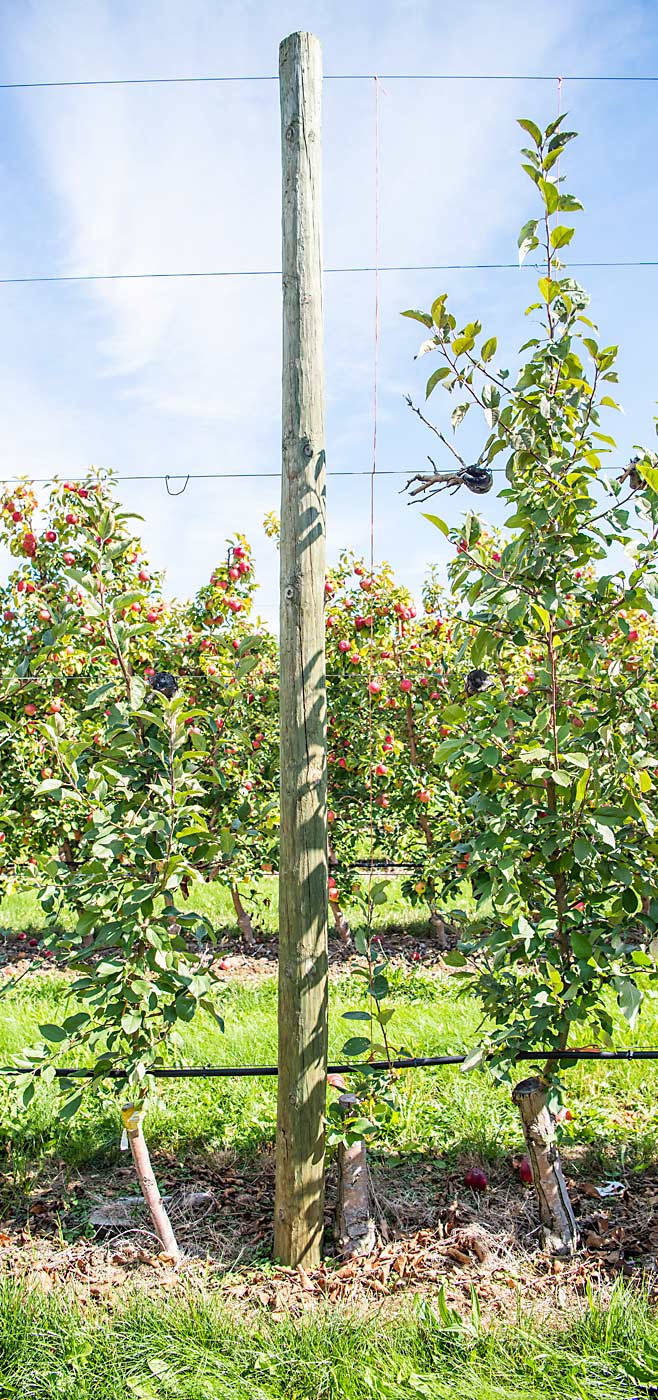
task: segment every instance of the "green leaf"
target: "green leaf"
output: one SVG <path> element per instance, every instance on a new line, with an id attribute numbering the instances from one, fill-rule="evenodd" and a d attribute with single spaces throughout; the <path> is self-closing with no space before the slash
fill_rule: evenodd
<path id="1" fill-rule="evenodd" d="M 589 760 L 586 754 L 578 752 L 564 753 L 564 761 L 579 768 L 589 770 Z"/>
<path id="2" fill-rule="evenodd" d="M 73 1097 L 69 1099 L 63 1104 L 59 1110 L 59 1118 L 66 1121 L 73 1117 L 81 1105 L 83 1096 L 81 1091 Z"/>
<path id="3" fill-rule="evenodd" d="M 452 370 L 448 367 L 439 367 L 430 377 L 427 382 L 426 389 L 426 400 L 428 399 L 437 383 L 450 376 Z"/>
<path id="4" fill-rule="evenodd" d="M 467 960 L 464 955 L 455 949 L 443 954 L 442 955 L 442 961 L 446 963 L 449 966 L 457 968 L 464 968 L 467 964 Z"/>
<path id="5" fill-rule="evenodd" d="M 529 134 L 537 146 L 540 147 L 543 139 L 541 130 L 532 119 L 524 118 L 522 119 L 517 119 L 517 124 Z"/>
<path id="6" fill-rule="evenodd" d="M 458 404 L 453 411 L 451 417 L 451 424 L 454 432 L 455 432 L 465 417 L 471 406 L 471 401 Z"/>
<path id="7" fill-rule="evenodd" d="M 538 289 L 545 302 L 549 304 L 555 299 L 559 292 L 559 286 L 557 282 L 547 277 L 543 277 L 538 280 Z"/>
<path id="8" fill-rule="evenodd" d="M 531 219 L 526 222 L 520 231 L 518 239 L 519 259 L 520 266 L 529 252 L 534 250 L 538 245 L 537 231 L 538 223 L 537 219 Z"/>
<path id="9" fill-rule="evenodd" d="M 573 237 L 575 231 L 573 227 L 569 227 L 562 225 L 558 225 L 552 231 L 550 235 L 550 244 L 554 249 L 558 249 L 569 244 Z"/>
<path id="10" fill-rule="evenodd" d="M 591 768 L 587 768 L 581 775 L 578 780 L 575 791 L 575 800 L 577 807 L 583 802 L 587 789 L 591 772 Z"/>
<path id="11" fill-rule="evenodd" d="M 460 704 L 452 704 L 445 707 L 441 714 L 441 722 L 445 724 L 461 723 L 466 719 L 467 715 L 465 710 Z"/>
<path id="12" fill-rule="evenodd" d="M 147 690 L 146 682 L 140 676 L 132 676 L 130 679 L 130 705 L 132 710 L 136 710 L 140 708 L 143 703 Z"/>
<path id="13" fill-rule="evenodd" d="M 431 320 L 430 324 L 434 324 L 439 330 L 443 326 L 445 318 L 445 304 L 447 297 L 447 293 L 443 293 L 434 300 L 431 309 Z"/>
<path id="14" fill-rule="evenodd" d="M 571 775 L 561 769 L 555 769 L 552 774 L 552 778 L 556 785 L 563 788 L 567 788 L 571 785 L 572 779 Z"/>
<path id="15" fill-rule="evenodd" d="M 658 493 L 658 469 L 652 466 L 646 461 L 641 461 L 636 464 L 636 469 L 645 480 L 652 490 Z"/>
<path id="16" fill-rule="evenodd" d="M 418 310 L 405 310 L 401 315 L 419 322 L 429 328 L 431 328 L 433 324 L 431 316 Z"/>
<path id="17" fill-rule="evenodd" d="M 60 1043 L 67 1040 L 68 1036 L 66 1030 L 59 1026 L 49 1023 L 39 1026 L 39 1030 L 44 1039 L 53 1043 Z"/>
<path id="18" fill-rule="evenodd" d="M 558 207 L 559 197 L 559 191 L 557 185 L 542 178 L 538 180 L 538 186 L 542 195 L 547 211 L 549 215 L 556 211 Z"/>
<path id="19" fill-rule="evenodd" d="M 482 361 L 486 363 L 490 361 L 496 353 L 497 347 L 497 337 L 489 337 L 483 344 L 480 352 Z"/>
<path id="20" fill-rule="evenodd" d="M 349 1039 L 342 1047 L 343 1053 L 349 1057 L 356 1056 L 366 1053 L 370 1048 L 370 1042 L 369 1038 L 356 1036 Z"/>
<path id="21" fill-rule="evenodd" d="M 43 781 L 35 790 L 35 795 L 49 795 L 56 800 L 61 799 L 62 793 L 62 783 L 60 779 L 50 778 Z"/>
<path id="22" fill-rule="evenodd" d="M 532 608 L 547 633 L 549 632 L 551 623 L 551 617 L 549 612 L 539 604 L 532 602 Z"/>
<path id="23" fill-rule="evenodd" d="M 136 1012 L 126 1011 L 121 1018 L 121 1027 L 126 1035 L 131 1036 L 140 1030 L 142 1026 L 142 1016 Z"/>
<path id="24" fill-rule="evenodd" d="M 593 949 L 590 941 L 579 929 L 573 929 L 570 935 L 571 943 L 575 954 L 577 958 L 587 961 L 592 957 Z"/>
<path id="25" fill-rule="evenodd" d="M 423 513 L 423 518 L 425 518 L 444 534 L 447 538 L 449 534 L 449 527 L 442 519 L 435 515 L 426 513 Z"/>
<path id="26" fill-rule="evenodd" d="M 618 996 L 618 1004 L 631 1029 L 634 1028 L 643 998 L 642 993 L 633 981 L 627 978 L 615 978 L 615 984 Z"/>

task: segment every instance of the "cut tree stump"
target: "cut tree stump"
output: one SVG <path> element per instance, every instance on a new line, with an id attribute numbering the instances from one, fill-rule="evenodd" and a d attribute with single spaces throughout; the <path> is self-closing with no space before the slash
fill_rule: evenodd
<path id="1" fill-rule="evenodd" d="M 338 1154 L 338 1193 L 336 1217 L 336 1230 L 340 1253 L 343 1258 L 363 1257 L 372 1253 L 376 1245 L 376 1231 L 372 1208 L 372 1199 L 365 1141 L 359 1141 L 348 1146 L 340 1144 Z M 358 1100 L 354 1094 L 342 1094 L 339 1099 L 339 1107 L 344 1114 L 358 1104 Z"/>
<path id="2" fill-rule="evenodd" d="M 512 1101 L 519 1108 L 533 1179 L 533 1184 L 538 1201 L 544 1247 L 556 1258 L 572 1258 L 578 1247 L 578 1231 L 563 1172 L 555 1137 L 555 1120 L 548 1107 L 546 1085 L 538 1076 L 519 1081 L 513 1090 Z"/>

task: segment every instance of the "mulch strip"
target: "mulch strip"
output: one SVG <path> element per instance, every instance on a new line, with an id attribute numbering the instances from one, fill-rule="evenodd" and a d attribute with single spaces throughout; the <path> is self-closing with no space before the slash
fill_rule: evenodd
<path id="1" fill-rule="evenodd" d="M 570 1190 L 583 1242 L 579 1256 L 564 1265 L 547 1257 L 540 1248 L 532 1191 L 521 1186 L 509 1166 L 491 1174 L 487 1191 L 479 1195 L 462 1186 L 463 1172 L 448 1171 L 439 1160 L 419 1164 L 379 1161 L 372 1172 L 379 1227 L 379 1246 L 369 1258 L 344 1262 L 332 1257 L 335 1170 L 329 1170 L 327 1186 L 327 1256 L 319 1269 L 286 1269 L 270 1265 L 274 1164 L 271 1153 L 245 1161 L 225 1152 L 190 1160 L 183 1167 L 165 1153 L 156 1162 L 161 1189 L 171 1195 L 171 1216 L 185 1258 L 177 1268 L 160 1252 L 144 1215 L 133 1226 L 90 1239 L 88 1218 L 95 1204 L 135 1192 L 131 1167 L 120 1167 L 111 1173 L 61 1173 L 49 1182 L 35 1181 L 28 1199 L 6 1208 L 0 1227 L 0 1274 L 48 1291 L 60 1288 L 83 1303 L 98 1299 L 109 1305 L 129 1285 L 151 1292 L 193 1285 L 210 1288 L 241 1314 L 264 1307 L 273 1317 L 302 1314 L 330 1304 L 389 1315 L 416 1294 L 435 1299 L 440 1288 L 447 1303 L 468 1316 L 475 1294 L 485 1317 L 512 1317 L 519 1305 L 542 1314 L 579 1305 L 589 1282 L 606 1297 L 618 1276 L 641 1282 L 658 1296 L 658 1177 L 647 1172 L 623 1184 L 619 1195 L 601 1198 L 597 1183 L 572 1178 Z M 185 1201 L 193 1191 L 210 1192 L 211 1200 L 198 1214 Z"/>

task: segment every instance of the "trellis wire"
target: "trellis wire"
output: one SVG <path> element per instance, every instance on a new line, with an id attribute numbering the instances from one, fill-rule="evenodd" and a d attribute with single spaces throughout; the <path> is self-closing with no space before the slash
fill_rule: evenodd
<path id="1" fill-rule="evenodd" d="M 99 282 L 190 279 L 222 279 L 260 277 L 270 278 L 283 276 L 281 269 L 209 270 L 196 270 L 126 273 L 53 274 L 0 277 L 0 285 L 59 284 Z M 542 269 L 542 263 L 526 261 L 520 268 L 518 262 L 459 263 L 392 265 L 381 265 L 377 269 L 371 265 L 363 265 L 328 267 L 323 269 L 323 275 L 412 272 L 513 270 L 519 272 Z M 599 268 L 633 268 L 658 267 L 658 259 L 631 259 L 627 260 L 592 260 L 569 262 L 571 269 Z"/>
<path id="2" fill-rule="evenodd" d="M 244 83 L 278 82 L 278 76 L 269 74 L 249 75 L 199 75 L 168 77 L 152 77 L 11 82 L 0 83 L 0 91 L 107 87 L 201 85 Z M 532 82 L 556 82 L 556 74 L 455 73 L 393 73 L 378 75 L 380 81 Z M 574 75 L 563 75 L 563 81 L 576 82 L 648 83 L 658 82 L 658 75 L 623 75 L 578 74 Z M 375 76 L 371 73 L 324 74 L 324 81 L 370 81 Z"/>

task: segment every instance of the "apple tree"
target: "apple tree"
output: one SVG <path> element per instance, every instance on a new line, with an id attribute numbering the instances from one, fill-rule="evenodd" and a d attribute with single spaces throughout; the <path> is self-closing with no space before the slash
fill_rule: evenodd
<path id="1" fill-rule="evenodd" d="M 515 376 L 498 366 L 497 343 L 476 318 L 459 328 L 443 293 L 427 312 L 406 312 L 427 327 L 422 350 L 440 361 L 427 383 L 427 396 L 440 388 L 459 398 L 452 424 L 479 412 L 488 431 L 475 467 L 484 472 L 502 471 L 506 543 L 493 551 L 476 512 L 455 527 L 429 516 L 455 547 L 449 574 L 462 674 L 443 717 L 449 732 L 436 751 L 436 762 L 458 793 L 468 815 L 468 864 L 460 882 L 477 900 L 475 931 L 461 961 L 465 985 L 481 998 L 491 1029 L 470 1063 L 486 1058 L 497 1074 L 511 1079 L 518 1050 L 560 1052 L 581 1041 L 610 1045 L 614 1032 L 613 999 L 632 1027 L 642 1004 L 644 979 L 654 974 L 658 919 L 656 798 L 655 631 L 651 626 L 658 586 L 658 458 L 640 447 L 632 464 L 623 466 L 602 415 L 615 413 L 616 346 L 603 344 L 588 311 L 588 296 L 559 260 L 575 231 L 564 219 L 582 207 L 557 174 L 559 160 L 572 136 L 558 119 L 542 130 L 530 119 L 520 122 L 530 141 L 522 156 L 540 208 L 520 231 L 520 257 L 539 249 L 545 265 L 529 315 L 533 323 Z M 547 1247 L 566 1256 L 576 1249 L 576 1227 L 557 1153 L 553 1107 L 560 1064 L 551 1058 L 512 1091 L 522 1117 Z M 425 478 L 425 499 L 441 482 Z"/>

